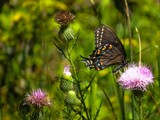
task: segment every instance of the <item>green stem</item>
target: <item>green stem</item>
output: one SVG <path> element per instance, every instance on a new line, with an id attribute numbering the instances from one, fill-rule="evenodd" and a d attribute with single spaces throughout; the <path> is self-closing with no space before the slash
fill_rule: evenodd
<path id="1" fill-rule="evenodd" d="M 73 78 L 75 79 L 78 90 L 80 94 L 81 101 L 84 108 L 85 114 L 86 112 L 87 120 L 90 120 L 90 118 L 88 114 L 87 108 L 85 103 L 83 94 L 81 90 L 81 88 L 78 77 L 78 74 L 76 70 L 73 62 L 71 58 L 71 56 L 72 55 L 68 54 L 68 59 L 70 63 L 72 68 L 72 73 L 73 71 L 72 75 L 73 73 Z M 69 53 L 69 52 L 68 51 L 68 53 Z"/>
<path id="2" fill-rule="evenodd" d="M 126 14 L 127 20 L 127 24 L 129 36 L 129 40 L 130 54 L 130 59 L 132 62 L 133 57 L 132 59 L 133 56 L 132 55 L 132 49 L 131 36 L 131 27 L 130 18 L 129 9 L 128 5 L 127 0 L 125 0 Z"/>
<path id="3" fill-rule="evenodd" d="M 160 45 L 160 39 L 157 41 L 158 48 L 157 49 L 157 59 L 158 69 L 158 73 L 160 73 L 160 47 L 159 49 Z M 159 87 L 160 89 L 160 74 L 158 74 L 158 77 Z M 160 34 L 159 33 L 159 38 L 160 38 Z"/>
<path id="4" fill-rule="evenodd" d="M 120 118 L 123 120 L 125 120 L 125 116 L 124 105 L 124 91 L 122 91 L 122 98 L 121 98 L 120 93 L 119 89 L 120 90 L 118 86 L 116 81 L 115 80 L 113 76 L 114 82 L 114 87 L 116 96 L 118 100 L 118 101 L 120 108 L 119 106 L 120 116 L 121 114 Z"/>
<path id="5" fill-rule="evenodd" d="M 121 97 L 122 101 L 121 99 L 121 105 L 122 115 L 122 119 L 125 120 L 125 113 L 124 100 L 124 95 L 125 93 L 123 89 L 122 91 L 122 99 Z"/>
<path id="6" fill-rule="evenodd" d="M 95 102 L 96 96 L 95 98 L 97 86 L 97 79 L 94 79 L 93 83 L 91 85 L 91 92 L 90 103 L 91 109 L 90 116 L 91 120 L 93 117 L 91 117 L 95 114 L 96 108 L 95 104 L 96 106 Z"/>
<path id="7" fill-rule="evenodd" d="M 132 120 L 135 120 L 134 113 L 135 115 L 134 106 L 134 95 L 133 94 L 131 95 L 132 101 Z"/>
<path id="8" fill-rule="evenodd" d="M 117 120 L 117 118 L 112 104 L 109 98 L 109 97 L 103 89 L 104 96 L 105 95 L 107 99 L 107 101 L 108 101 L 113 113 L 113 115 L 115 118 L 115 120 Z"/>
<path id="9" fill-rule="evenodd" d="M 139 104 L 139 120 L 143 120 L 142 113 L 143 112 L 142 109 L 142 103 L 141 98 L 138 99 L 139 101 L 138 100 Z"/>

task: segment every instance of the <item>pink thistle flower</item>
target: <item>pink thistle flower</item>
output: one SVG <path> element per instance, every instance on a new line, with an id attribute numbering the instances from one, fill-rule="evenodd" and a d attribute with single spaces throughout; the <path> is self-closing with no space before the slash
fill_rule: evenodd
<path id="1" fill-rule="evenodd" d="M 31 105 L 33 105 L 39 107 L 47 106 L 51 106 L 52 104 L 48 96 L 46 95 L 48 94 L 40 89 L 36 90 L 34 90 L 30 93 L 32 94 L 27 94 L 26 97 L 26 102 Z"/>
<path id="2" fill-rule="evenodd" d="M 153 78 L 154 78 L 152 73 L 150 69 L 147 67 L 142 65 L 136 66 L 135 64 L 131 64 L 124 73 L 123 72 L 118 81 L 118 83 L 125 89 L 138 90 L 145 91 L 147 86 L 148 86 L 148 85 L 153 83 Z"/>

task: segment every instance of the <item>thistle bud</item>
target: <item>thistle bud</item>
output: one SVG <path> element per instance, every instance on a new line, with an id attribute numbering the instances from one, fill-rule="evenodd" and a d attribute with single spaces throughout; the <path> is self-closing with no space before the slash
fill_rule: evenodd
<path id="1" fill-rule="evenodd" d="M 58 31 L 58 35 L 59 39 L 67 41 L 70 41 L 74 39 L 75 35 L 74 30 L 70 27 L 61 27 L 59 33 Z"/>
<path id="2" fill-rule="evenodd" d="M 64 92 L 66 92 L 73 89 L 73 80 L 72 79 L 68 80 L 70 79 L 61 78 L 60 86 L 60 90 Z"/>
<path id="3" fill-rule="evenodd" d="M 69 24 L 73 21 L 75 17 L 71 12 L 67 11 L 66 11 L 62 10 L 64 11 L 60 11 L 56 13 L 55 20 L 59 25 L 60 23 L 60 29 L 58 33 L 58 36 L 60 40 L 70 41 L 73 40 L 75 35 L 74 31 L 70 26 L 69 28 Z"/>
<path id="4" fill-rule="evenodd" d="M 73 89 L 73 79 L 71 75 L 70 68 L 70 66 L 65 66 L 64 69 L 63 73 L 63 77 L 61 79 L 60 85 L 60 89 L 65 92 L 66 92 Z"/>
<path id="5" fill-rule="evenodd" d="M 68 91 L 65 98 L 65 103 L 68 105 L 77 105 L 81 102 L 80 101 L 77 97 L 75 91 L 71 90 L 72 91 Z"/>

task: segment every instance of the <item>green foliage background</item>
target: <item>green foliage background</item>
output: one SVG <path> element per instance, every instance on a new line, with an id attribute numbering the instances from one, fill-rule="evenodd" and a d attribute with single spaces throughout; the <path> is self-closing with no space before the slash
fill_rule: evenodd
<path id="1" fill-rule="evenodd" d="M 57 34 L 59 29 L 59 25 L 54 20 L 55 13 L 61 10 L 67 10 L 73 12 L 75 15 L 75 21 L 71 24 L 76 31 L 80 30 L 80 36 L 72 54 L 73 60 L 80 59 L 79 55 L 87 56 L 91 54 L 94 48 L 94 29 L 99 25 L 98 16 L 99 15 L 103 24 L 111 26 L 114 29 L 124 45 L 129 59 L 131 57 L 129 52 L 128 33 L 126 25 L 126 21 L 124 15 L 124 10 L 120 3 L 115 4 L 115 0 L 94 0 L 95 6 L 93 5 L 93 1 L 87 0 L 74 0 L 76 1 L 68 0 L 26 0 L 1 0 L 0 7 L 0 84 L 0 94 L 1 98 L 0 103 L 1 108 L 0 119 L 9 120 L 20 119 L 17 109 L 19 104 L 24 98 L 26 93 L 34 89 L 41 88 L 47 91 L 53 102 L 53 106 L 49 111 L 48 118 L 58 120 L 63 119 L 61 113 L 63 106 L 63 99 L 59 92 L 59 82 L 55 77 L 60 77 L 63 73 L 63 68 L 67 63 L 67 62 L 60 52 L 55 47 L 52 42 Z M 146 119 L 151 120 L 157 120 L 160 116 L 152 98 L 153 97 L 157 104 L 160 110 L 160 90 L 159 86 L 160 80 L 160 53 L 159 49 L 160 31 L 160 10 L 159 6 L 160 2 L 159 0 L 129 0 L 129 5 L 131 8 L 131 24 L 132 40 L 131 38 L 132 46 L 132 61 L 136 63 L 139 61 L 139 49 L 138 36 L 134 28 L 138 28 L 142 44 L 142 62 L 147 65 L 152 69 L 155 79 L 154 77 L 155 82 L 149 89 L 152 96 L 145 97 Z M 94 103 L 93 107 L 97 108 L 99 106 L 101 99 L 104 99 L 100 111 L 99 119 L 102 120 L 112 119 L 113 114 L 105 97 L 102 91 L 102 87 L 106 91 L 114 107 L 117 115 L 118 113 L 118 105 L 113 87 L 113 75 L 110 73 L 111 69 L 109 68 L 98 72 L 94 70 L 89 70 L 84 63 L 78 62 L 76 67 L 79 67 L 80 71 L 79 75 L 82 82 L 81 84 L 85 86 L 91 79 L 89 75 L 93 76 L 97 74 L 96 80 L 97 84 L 95 91 L 91 91 L 95 94 L 95 101 L 90 101 L 88 98 L 88 105 Z M 126 109 L 128 112 L 126 115 L 129 119 L 131 115 L 129 106 L 131 105 L 130 93 L 128 90 L 125 97 Z M 98 15 L 94 10 L 94 6 L 98 10 Z M 90 90 L 88 94 L 89 97 Z"/>

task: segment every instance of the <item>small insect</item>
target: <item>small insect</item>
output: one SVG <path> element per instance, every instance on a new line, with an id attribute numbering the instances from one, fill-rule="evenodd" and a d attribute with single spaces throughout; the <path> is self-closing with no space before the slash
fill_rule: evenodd
<path id="1" fill-rule="evenodd" d="M 117 72 L 120 68 L 124 67 L 128 62 L 126 60 L 126 53 L 124 48 L 121 42 L 115 33 L 110 27 L 102 25 L 95 29 L 95 46 L 96 46 L 94 51 L 93 52 L 89 57 L 90 58 L 81 57 L 85 60 L 82 60 L 87 64 L 85 65 L 91 69 L 94 68 L 97 70 L 102 70 L 112 65 L 118 65 L 113 71 L 113 73 Z"/>

